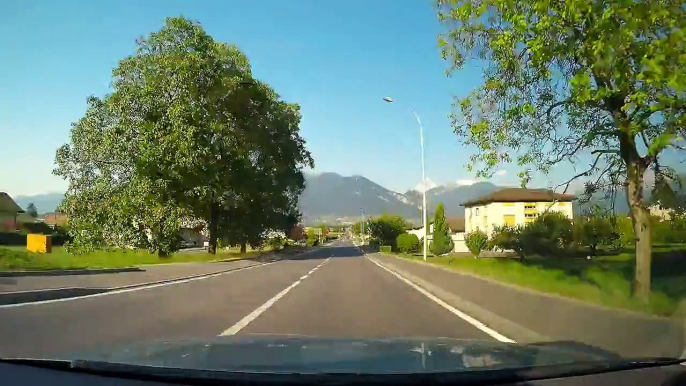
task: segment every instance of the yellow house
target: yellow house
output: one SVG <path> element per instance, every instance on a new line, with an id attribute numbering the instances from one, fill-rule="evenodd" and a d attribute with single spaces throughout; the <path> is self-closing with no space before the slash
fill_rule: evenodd
<path id="1" fill-rule="evenodd" d="M 465 208 L 465 229 L 467 233 L 480 230 L 486 233 L 490 236 L 495 226 L 501 226 L 506 225 L 511 226 L 522 225 L 534 221 L 538 215 L 547 211 L 558 211 L 573 220 L 573 209 L 572 202 L 575 197 L 571 195 L 556 193 L 550 190 L 541 189 L 505 188 L 473 200 L 462 203 Z"/>

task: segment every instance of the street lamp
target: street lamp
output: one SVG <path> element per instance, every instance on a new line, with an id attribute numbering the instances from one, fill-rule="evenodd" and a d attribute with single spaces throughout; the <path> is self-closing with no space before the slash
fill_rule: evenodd
<path id="1" fill-rule="evenodd" d="M 425 170 L 424 144 L 423 135 L 423 128 L 419 117 L 417 113 L 413 110 L 411 110 L 419 126 L 420 137 L 421 155 L 422 174 L 422 178 L 423 220 L 424 235 L 423 248 L 423 258 L 425 262 L 427 259 L 427 247 L 428 243 L 427 234 L 428 230 L 427 225 L 427 214 L 426 193 L 427 187 L 426 183 Z M 384 97 L 383 100 L 388 103 L 392 103 L 395 101 L 389 97 Z"/>

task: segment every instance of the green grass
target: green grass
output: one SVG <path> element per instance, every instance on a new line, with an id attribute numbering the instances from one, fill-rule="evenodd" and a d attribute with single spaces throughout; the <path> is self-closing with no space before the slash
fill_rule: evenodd
<path id="1" fill-rule="evenodd" d="M 680 302 L 686 300 L 686 247 L 682 245 L 656 247 L 653 251 L 652 278 L 652 295 L 647 303 L 632 297 L 632 284 L 635 256 L 630 252 L 599 257 L 589 260 L 582 258 L 532 258 L 522 262 L 513 259 L 501 258 L 488 258 L 476 259 L 468 257 L 445 256 L 428 258 L 430 263 L 441 265 L 453 270 L 466 272 L 480 276 L 548 293 L 559 295 L 605 306 L 632 310 L 662 316 L 670 316 L 676 312 Z M 422 259 L 415 255 L 401 255 L 408 259 Z"/>
<path id="2" fill-rule="evenodd" d="M 192 262 L 205 262 L 217 260 L 228 260 L 248 258 L 258 255 L 259 251 L 251 251 L 242 255 L 236 250 L 218 250 L 216 256 L 202 251 L 195 253 L 177 253 L 165 258 L 161 258 L 146 251 L 101 251 L 80 255 L 71 255 L 61 247 L 54 247 L 51 254 L 28 253 L 24 247 L 4 246 L 0 249 L 0 270 L 40 270 L 63 269 L 94 268 L 111 268 L 126 267 L 138 265 Z"/>

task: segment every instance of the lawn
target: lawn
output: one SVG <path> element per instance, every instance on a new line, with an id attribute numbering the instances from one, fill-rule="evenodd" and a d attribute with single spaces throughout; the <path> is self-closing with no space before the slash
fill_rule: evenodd
<path id="1" fill-rule="evenodd" d="M 27 253 L 25 247 L 4 246 L 0 248 L 0 270 L 39 270 L 62 269 L 95 268 L 109 268 L 126 267 L 138 265 L 193 262 L 206 262 L 210 261 L 249 258 L 258 255 L 260 251 L 250 251 L 242 256 L 238 250 L 218 250 L 216 255 L 212 255 L 203 251 L 188 253 L 176 253 L 166 258 L 161 258 L 146 251 L 101 251 L 80 255 L 71 255 L 62 247 L 54 247 L 51 254 Z"/>
<path id="2" fill-rule="evenodd" d="M 532 289 L 576 299 L 609 307 L 622 308 L 656 315 L 669 316 L 675 314 L 680 301 L 686 300 L 686 245 L 662 246 L 653 248 L 652 279 L 653 292 L 648 303 L 632 298 L 632 283 L 635 259 L 631 250 L 620 254 L 599 257 L 589 260 L 582 258 L 530 258 L 523 262 L 509 258 L 486 258 L 476 259 L 468 257 L 444 256 L 428 258 L 430 263 L 444 266 L 457 271 L 461 271 Z M 409 259 L 422 259 L 418 255 L 401 255 Z"/>

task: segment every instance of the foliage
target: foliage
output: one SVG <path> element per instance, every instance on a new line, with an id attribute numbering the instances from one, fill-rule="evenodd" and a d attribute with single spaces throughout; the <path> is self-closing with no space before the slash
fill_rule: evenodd
<path id="1" fill-rule="evenodd" d="M 436 255 L 440 255 L 448 253 L 452 251 L 454 247 L 450 234 L 448 224 L 446 220 L 443 204 L 439 203 L 436 208 L 434 216 L 434 220 L 433 239 L 430 248 L 432 253 Z"/>
<path id="2" fill-rule="evenodd" d="M 279 236 L 274 237 L 270 238 L 267 241 L 267 246 L 272 250 L 277 251 L 281 249 L 284 245 L 285 239 Z"/>
<path id="3" fill-rule="evenodd" d="M 381 244 L 386 245 L 395 246 L 396 239 L 401 234 L 405 233 L 405 231 L 407 224 L 401 216 L 388 214 L 384 214 L 375 219 L 368 221 L 369 232 L 372 238 L 378 240 Z"/>
<path id="4" fill-rule="evenodd" d="M 604 246 L 609 247 L 609 249 L 618 249 L 620 243 L 621 237 L 615 226 L 615 221 L 611 216 L 603 214 L 597 209 L 587 215 L 579 217 L 574 225 L 574 238 L 579 244 L 588 248 L 592 256 L 596 256 L 598 251 L 599 247 Z"/>
<path id="5" fill-rule="evenodd" d="M 556 212 L 548 212 L 537 217 L 535 221 L 517 228 L 514 249 L 522 258 L 533 255 L 538 255 L 546 257 L 558 256 L 564 253 L 573 241 L 573 233 L 571 221 L 563 214 Z"/>
<path id="6" fill-rule="evenodd" d="M 381 244 L 379 240 L 373 238 L 369 240 L 369 248 L 374 251 L 379 250 Z"/>
<path id="7" fill-rule="evenodd" d="M 478 230 L 465 234 L 465 243 L 468 248 L 474 257 L 477 258 L 481 252 L 481 251 L 486 249 L 488 245 L 488 237 L 483 231 Z"/>
<path id="8" fill-rule="evenodd" d="M 379 248 L 380 252 L 383 253 L 391 253 L 392 249 L 392 246 L 388 245 L 381 245 Z"/>
<path id="9" fill-rule="evenodd" d="M 285 103 L 269 86 L 253 78 L 248 60 L 235 46 L 216 42 L 196 23 L 183 18 L 169 18 L 162 29 L 138 40 L 138 52 L 120 61 L 113 71 L 112 93 L 102 98 L 91 97 L 86 115 L 72 126 L 71 142 L 57 150 L 55 174 L 68 180 L 69 188 L 61 210 L 70 217 L 73 250 L 89 251 L 106 246 L 144 246 L 163 255 L 176 251 L 180 222 L 188 216 L 206 221 L 210 240 L 210 252 L 215 253 L 216 239 L 221 235 L 231 244 L 261 244 L 266 230 L 288 230 L 297 217 L 297 200 L 304 186 L 303 167 L 312 166 L 313 162 L 299 134 L 300 111 L 297 105 Z"/>
<path id="10" fill-rule="evenodd" d="M 414 234 L 408 233 L 404 233 L 399 235 L 396 239 L 396 244 L 397 248 L 400 252 L 407 253 L 416 252 L 419 248 L 419 238 Z"/>
<path id="11" fill-rule="evenodd" d="M 35 203 L 31 202 L 27 205 L 26 212 L 29 216 L 30 216 L 34 218 L 38 217 L 38 212 Z"/>
<path id="12" fill-rule="evenodd" d="M 586 177 L 586 196 L 600 189 L 615 192 L 626 183 L 628 200 L 635 226 L 637 259 L 635 279 L 637 294 L 646 299 L 650 289 L 650 225 L 643 199 L 643 175 L 648 168 L 654 170 L 657 181 L 673 176 L 673 170 L 660 163 L 659 156 L 672 153 L 664 149 L 682 149 L 681 142 L 686 131 L 686 72 L 682 66 L 686 55 L 686 8 L 680 0 L 650 1 L 604 1 L 600 0 L 553 2 L 542 0 L 509 1 L 503 0 L 437 0 L 439 17 L 448 30 L 438 38 L 444 58 L 450 61 L 451 71 L 463 69 L 468 59 L 487 64 L 482 85 L 464 98 L 456 99 L 453 124 L 456 134 L 476 149 L 468 168 L 478 168 L 478 176 L 488 176 L 502 163 L 516 162 L 522 169 L 520 175 L 523 186 L 530 181 L 534 167 L 545 174 L 562 161 L 579 164 L 581 155 L 590 154 L 588 166 L 561 185 L 568 186 L 575 178 Z"/>
<path id="13" fill-rule="evenodd" d="M 686 218 L 676 216 L 667 221 L 654 221 L 652 229 L 653 233 L 652 240 L 656 244 L 686 243 Z"/>
<path id="14" fill-rule="evenodd" d="M 519 253 L 520 249 L 518 241 L 518 233 L 520 229 L 516 227 L 504 225 L 502 226 L 494 226 L 491 237 L 489 241 L 488 249 L 499 249 L 500 251 L 513 250 Z"/>

